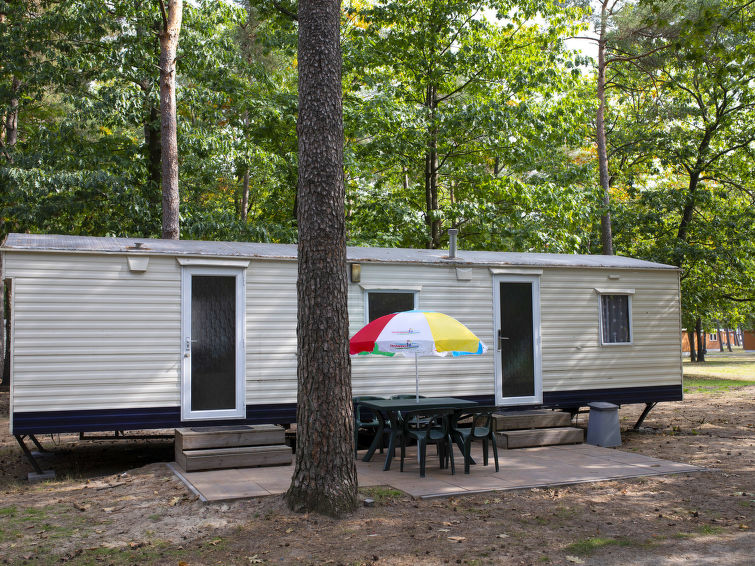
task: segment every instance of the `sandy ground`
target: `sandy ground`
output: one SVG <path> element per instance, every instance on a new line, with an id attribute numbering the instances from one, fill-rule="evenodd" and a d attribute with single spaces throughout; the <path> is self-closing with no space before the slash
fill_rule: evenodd
<path id="1" fill-rule="evenodd" d="M 649 416 L 641 433 L 624 430 L 622 449 L 706 467 L 707 472 L 420 501 L 386 488 L 361 493 L 376 500 L 374 507 L 363 507 L 343 521 L 289 512 L 278 496 L 219 504 L 202 504 L 162 463 L 172 459 L 172 442 L 163 440 L 80 441 L 69 435 L 40 439 L 54 454 L 42 458 L 43 467 L 54 467 L 58 478 L 48 483 L 30 484 L 24 479 L 31 469 L 7 428 L 7 392 L 0 392 L 0 563 L 19 564 L 309 564 L 626 564 L 630 565 L 752 564 L 755 553 L 755 386 L 725 392 L 688 394 L 684 402 L 661 404 Z M 621 409 L 622 428 L 630 428 L 642 409 L 638 405 Z"/>

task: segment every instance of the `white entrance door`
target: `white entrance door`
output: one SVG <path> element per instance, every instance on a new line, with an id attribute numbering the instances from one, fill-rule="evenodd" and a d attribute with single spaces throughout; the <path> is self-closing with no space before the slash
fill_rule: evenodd
<path id="1" fill-rule="evenodd" d="M 239 268 L 221 267 L 185 267 L 182 276 L 182 420 L 245 418 L 245 334 L 244 321 L 245 295 L 244 270 Z"/>
<path id="2" fill-rule="evenodd" d="M 496 405 L 542 404 L 541 346 L 540 325 L 540 302 L 539 277 L 527 275 L 499 275 L 494 278 L 494 303 L 496 331 L 495 360 L 496 390 Z"/>

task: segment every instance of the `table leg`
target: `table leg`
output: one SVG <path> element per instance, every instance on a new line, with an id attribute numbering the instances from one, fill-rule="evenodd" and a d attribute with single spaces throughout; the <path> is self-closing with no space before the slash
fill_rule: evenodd
<path id="1" fill-rule="evenodd" d="M 389 416 L 391 424 L 391 429 L 388 449 L 387 449 L 385 462 L 383 470 L 385 471 L 389 471 L 396 446 L 396 439 L 399 435 L 399 425 L 398 412 L 390 412 Z"/>

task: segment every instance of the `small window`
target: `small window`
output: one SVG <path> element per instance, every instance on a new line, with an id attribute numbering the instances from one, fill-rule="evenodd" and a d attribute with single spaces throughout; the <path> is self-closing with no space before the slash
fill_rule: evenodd
<path id="1" fill-rule="evenodd" d="M 600 294 L 601 316 L 601 322 L 602 344 L 628 344 L 632 342 L 631 321 L 631 295 L 606 294 Z"/>
<path id="2" fill-rule="evenodd" d="M 386 290 L 366 292 L 367 302 L 368 323 L 382 316 L 392 313 L 413 310 L 415 307 L 416 291 Z"/>
<path id="3" fill-rule="evenodd" d="M 716 333 L 710 333 L 708 337 L 708 340 L 711 341 L 718 341 L 718 337 Z"/>

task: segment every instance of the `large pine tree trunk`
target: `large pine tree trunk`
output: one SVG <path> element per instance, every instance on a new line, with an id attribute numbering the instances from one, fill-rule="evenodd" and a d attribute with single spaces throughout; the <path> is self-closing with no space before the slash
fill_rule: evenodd
<path id="1" fill-rule="evenodd" d="M 160 0 L 163 17 L 163 26 L 160 33 L 160 58 L 159 62 L 160 74 L 161 151 L 162 185 L 162 237 L 166 239 L 179 239 L 179 200 L 176 101 L 175 79 L 176 75 L 176 56 L 182 19 L 182 8 L 183 0 Z"/>
<path id="2" fill-rule="evenodd" d="M 436 249 L 440 247 L 440 233 L 441 221 L 437 214 L 438 208 L 438 178 L 439 174 L 438 155 L 438 131 L 435 122 L 435 112 L 437 107 L 436 94 L 436 88 L 431 84 L 427 89 L 425 105 L 429 110 L 429 116 L 430 124 L 428 130 L 428 144 L 425 156 L 425 172 L 426 222 L 429 233 L 427 248 Z"/>
<path id="3" fill-rule="evenodd" d="M 605 107 L 606 69 L 607 65 L 606 58 L 606 34 L 608 15 L 608 2 L 603 2 L 602 7 L 598 46 L 598 69 L 596 94 L 598 101 L 598 106 L 596 116 L 596 130 L 599 171 L 599 179 L 602 191 L 603 204 L 603 212 L 601 216 L 601 231 L 602 253 L 606 255 L 613 255 L 613 245 L 610 206 L 610 193 L 607 150 L 607 143 L 605 129 Z"/>
<path id="4" fill-rule="evenodd" d="M 292 509 L 341 516 L 354 510 L 357 504 L 357 479 L 353 453 L 353 425 L 348 338 L 347 283 L 345 236 L 342 99 L 341 85 L 340 0 L 300 0 L 298 10 L 299 32 L 299 115 L 297 124 L 299 173 L 298 190 L 298 357 L 297 430 L 295 471 L 285 500 Z"/>

